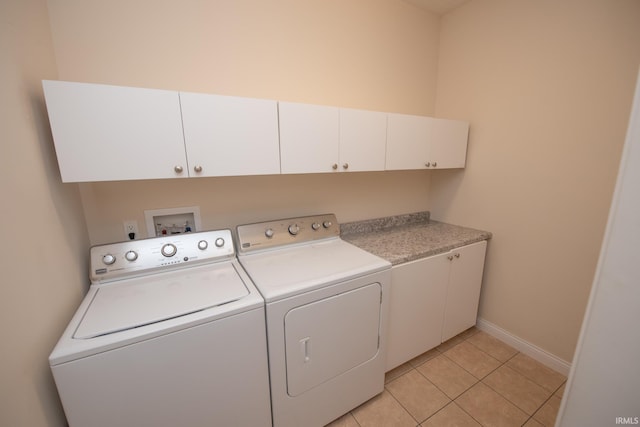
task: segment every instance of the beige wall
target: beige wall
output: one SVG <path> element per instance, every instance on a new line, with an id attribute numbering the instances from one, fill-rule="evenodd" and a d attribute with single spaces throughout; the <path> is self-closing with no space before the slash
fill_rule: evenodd
<path id="1" fill-rule="evenodd" d="M 553 0 L 533 1 L 487 0 L 470 2 L 442 19 L 436 114 L 442 117 L 464 117 L 472 122 L 466 170 L 433 174 L 430 190 L 432 218 L 491 230 L 495 234 L 490 244 L 479 316 L 567 361 L 571 362 L 598 257 L 626 131 L 636 75 L 640 61 L 640 2 L 633 0 Z"/>
<path id="2" fill-rule="evenodd" d="M 425 210 L 428 206 L 429 171 L 414 171 L 407 172 L 320 174 L 277 176 L 209 178 L 183 180 L 139 181 L 81 184 L 81 191 L 92 245 L 126 239 L 122 219 L 137 219 L 140 233 L 147 238 L 143 210 L 191 206 L 200 206 L 203 229 L 233 228 L 237 225 L 273 219 L 330 212 L 336 213 L 340 222 Z"/>
<path id="3" fill-rule="evenodd" d="M 191 0 L 174 4 L 145 0 L 88 1 L 48 0 L 60 80 L 79 81 L 215 93 L 417 114 L 434 114 L 439 18 L 400 0 L 305 1 L 217 0 L 205 2 Z M 204 228 L 230 227 L 239 223 L 321 212 L 334 212 L 342 222 L 428 209 L 429 172 L 399 172 L 395 173 L 371 173 L 194 179 L 186 181 L 154 181 L 82 184 L 82 196 L 92 244 L 125 239 L 122 223 L 124 219 L 136 219 L 143 234 L 143 210 L 196 205 L 201 207 Z"/>
<path id="4" fill-rule="evenodd" d="M 88 240 L 77 185 L 63 185 L 60 180 L 44 106 L 40 80 L 57 78 L 45 0 L 15 0 L 0 2 L 0 162 L 0 197 L 2 204 L 0 263 L 2 274 L 0 281 L 0 336 L 2 340 L 0 355 L 0 426 L 66 426 L 48 364 L 48 356 L 87 288 L 87 264 Z"/>
<path id="5" fill-rule="evenodd" d="M 60 79 L 214 93 L 423 114 L 432 113 L 434 107 L 438 22 L 438 17 L 400 0 L 269 0 L 224 0 L 165 2 L 150 0 L 48 0 Z"/>

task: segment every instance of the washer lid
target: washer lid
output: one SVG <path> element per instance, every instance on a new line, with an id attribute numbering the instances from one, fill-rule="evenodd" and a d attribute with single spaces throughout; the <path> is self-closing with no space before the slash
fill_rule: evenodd
<path id="1" fill-rule="evenodd" d="M 224 263 L 205 266 L 142 277 L 101 285 L 87 309 L 82 320 L 72 338 L 81 339 L 92 338 L 138 327 L 185 315 L 238 300 L 248 295 L 249 291 L 231 263 Z"/>

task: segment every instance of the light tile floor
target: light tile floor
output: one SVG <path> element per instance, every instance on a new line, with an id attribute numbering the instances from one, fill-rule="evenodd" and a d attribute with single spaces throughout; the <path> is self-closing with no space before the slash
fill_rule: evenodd
<path id="1" fill-rule="evenodd" d="M 371 427 L 410 426 L 433 427 L 500 426 L 553 427 L 564 389 L 566 377 L 550 369 L 486 333 L 474 327 L 466 331 L 437 347 L 387 373 L 384 392 L 330 424 L 329 427 Z"/>

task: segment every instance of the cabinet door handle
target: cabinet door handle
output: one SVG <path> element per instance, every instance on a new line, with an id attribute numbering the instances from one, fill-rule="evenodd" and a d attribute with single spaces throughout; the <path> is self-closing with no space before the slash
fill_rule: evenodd
<path id="1" fill-rule="evenodd" d="M 451 255 L 447 256 L 447 259 L 450 261 L 454 260 L 453 259 L 453 257 L 454 256 Z"/>
<path id="2" fill-rule="evenodd" d="M 432 165 L 430 164 L 432 163 L 429 162 L 425 163 L 426 168 L 427 167 L 430 167 Z"/>
<path id="3" fill-rule="evenodd" d="M 453 256 L 455 256 L 455 258 L 460 258 L 460 253 L 457 253 Z"/>
<path id="4" fill-rule="evenodd" d="M 174 168 L 174 171 L 179 174 L 181 174 L 183 171 L 183 167 L 178 165 L 177 164 Z"/>
<path id="5" fill-rule="evenodd" d="M 201 171 L 203 170 L 202 166 L 198 165 L 196 166 L 194 166 L 194 171 L 197 173 L 203 172 Z"/>
<path id="6" fill-rule="evenodd" d="M 337 163 L 335 163 L 332 165 L 332 169 L 334 170 L 337 170 L 338 166 Z"/>
<path id="7" fill-rule="evenodd" d="M 437 167 L 437 162 L 433 162 L 432 166 L 435 167 Z"/>
<path id="8" fill-rule="evenodd" d="M 344 170 L 348 169 L 349 165 L 348 163 L 344 163 L 342 167 L 344 168 L 342 169 L 346 169 Z"/>

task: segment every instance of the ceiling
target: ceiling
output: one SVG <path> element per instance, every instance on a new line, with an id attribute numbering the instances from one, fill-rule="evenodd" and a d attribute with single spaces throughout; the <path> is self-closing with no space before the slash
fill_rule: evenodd
<path id="1" fill-rule="evenodd" d="M 470 0 L 404 0 L 419 7 L 440 15 L 444 14 L 457 7 L 463 4 L 468 2 Z"/>

